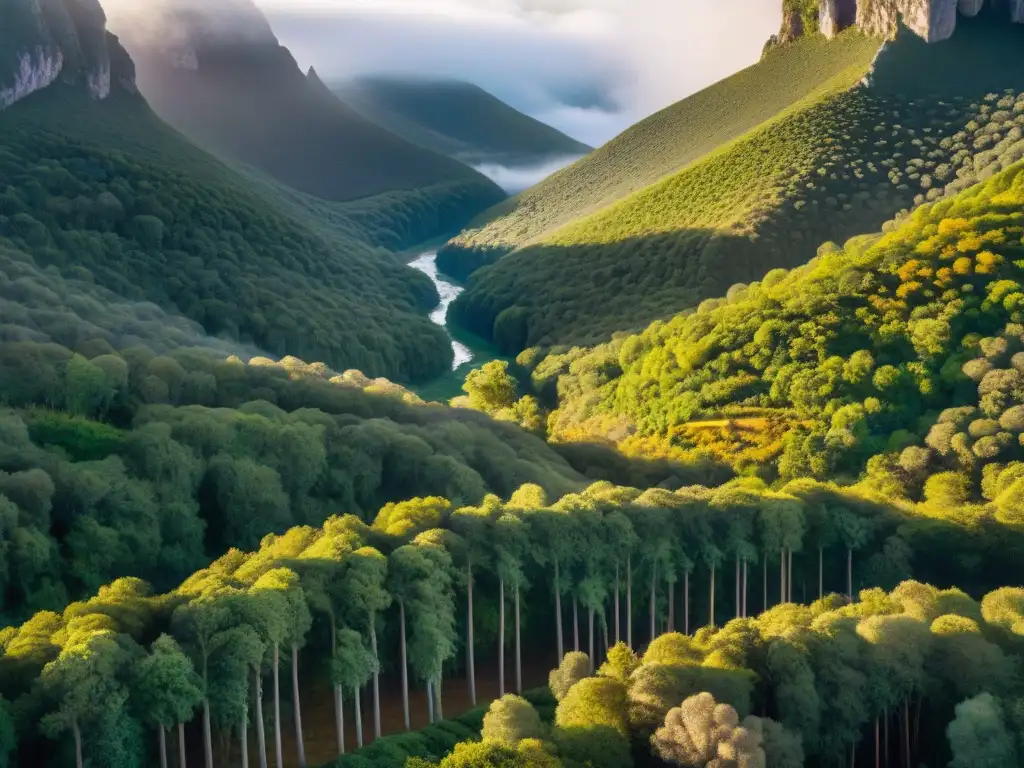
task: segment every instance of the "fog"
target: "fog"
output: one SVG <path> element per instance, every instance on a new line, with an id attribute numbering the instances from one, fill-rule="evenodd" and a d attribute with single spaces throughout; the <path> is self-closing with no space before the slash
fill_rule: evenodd
<path id="1" fill-rule="evenodd" d="M 533 186 L 542 180 L 579 159 L 578 155 L 569 157 L 557 158 L 538 165 L 512 167 L 491 163 L 473 164 L 475 169 L 491 179 L 509 194 L 514 195 Z"/>
<path id="2" fill-rule="evenodd" d="M 334 80 L 371 74 L 453 77 L 472 81 L 519 109 L 590 145 L 602 144 L 635 121 L 743 67 L 755 63 L 768 36 L 777 30 L 781 15 L 781 0 L 256 0 L 283 45 L 288 46 L 304 68 L 313 64 L 323 79 Z M 260 17 L 248 0 L 104 0 L 113 31 L 120 34 L 140 19 L 152 19 L 153 9 L 169 3 L 235 12 L 247 4 L 252 20 Z"/>

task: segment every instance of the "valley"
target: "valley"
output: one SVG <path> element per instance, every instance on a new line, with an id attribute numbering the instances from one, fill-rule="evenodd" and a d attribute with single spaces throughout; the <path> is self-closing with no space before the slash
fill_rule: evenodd
<path id="1" fill-rule="evenodd" d="M 699 89 L 682 75 L 734 52 L 681 43 L 671 57 L 637 44 L 635 23 L 679 24 L 660 3 L 507 4 L 485 10 L 466 0 L 286 8 L 271 1 L 0 0 L 0 768 L 836 768 L 1003 768 L 1024 764 L 1024 66 L 1024 2 L 969 0 L 764 0 L 777 31 L 726 79 Z M 348 25 L 389 50 L 389 64 L 369 73 L 328 32 Z M 638 122 L 594 149 L 573 135 L 632 109 Z M 548 166 L 554 172 L 520 192 L 512 181 Z M 652 113 L 647 99 L 671 85 L 674 101 Z M 287 42 L 268 20 L 291 12 Z M 452 63 L 472 54 L 479 63 L 452 77 Z M 494 80 L 503 55 L 521 63 Z M 422 47 L 391 46 L 411 32 Z"/>

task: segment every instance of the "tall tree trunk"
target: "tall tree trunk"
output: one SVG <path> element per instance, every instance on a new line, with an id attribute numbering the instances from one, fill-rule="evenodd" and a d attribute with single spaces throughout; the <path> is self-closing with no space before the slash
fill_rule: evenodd
<path id="1" fill-rule="evenodd" d="M 240 729 L 240 740 L 241 762 L 241 768 L 249 768 L 248 745 L 248 719 L 247 713 L 241 718 Z"/>
<path id="2" fill-rule="evenodd" d="M 674 592 L 674 581 L 668 581 L 668 619 L 667 630 L 670 634 L 675 631 L 675 615 Z"/>
<path id="3" fill-rule="evenodd" d="M 472 707 L 477 707 L 477 696 L 475 672 L 474 622 L 473 607 L 473 587 L 472 564 L 470 560 L 467 564 L 467 663 L 471 703 Z"/>
<path id="4" fill-rule="evenodd" d="M 73 718 L 72 721 L 72 726 L 75 748 L 76 768 L 83 768 L 82 735 L 77 720 Z"/>
<path id="5" fill-rule="evenodd" d="M 748 588 L 748 561 L 744 559 L 743 563 L 742 586 L 742 618 L 748 618 L 747 608 Z"/>
<path id="6" fill-rule="evenodd" d="M 361 698 L 360 686 L 354 686 L 354 705 L 355 723 L 357 747 L 362 748 L 364 744 L 362 721 Z"/>
<path id="7" fill-rule="evenodd" d="M 903 735 L 904 745 L 903 745 L 905 757 L 904 758 L 904 765 L 908 767 L 911 765 L 910 738 L 910 723 L 908 698 L 905 698 L 903 702 L 904 711 L 903 716 Z"/>
<path id="8" fill-rule="evenodd" d="M 432 724 L 435 720 L 434 705 L 433 686 L 432 681 L 428 680 L 426 684 L 427 701 L 428 709 L 428 723 Z"/>
<path id="9" fill-rule="evenodd" d="M 626 618 L 627 630 L 626 634 L 627 640 L 626 639 L 627 646 L 631 649 L 633 648 L 632 625 L 632 580 L 631 555 L 627 555 L 627 566 Z"/>
<path id="10" fill-rule="evenodd" d="M 710 626 L 715 626 L 715 592 L 716 570 L 716 565 L 714 562 L 711 567 L 710 582 L 710 617 L 709 615 Z"/>
<path id="11" fill-rule="evenodd" d="M 875 741 L 875 768 L 881 768 L 880 761 L 880 726 L 879 719 L 876 715 L 874 731 Z"/>
<path id="12" fill-rule="evenodd" d="M 579 652 L 580 650 L 579 631 L 578 608 L 578 597 L 575 590 L 572 597 L 573 627 L 574 651 Z"/>
<path id="13" fill-rule="evenodd" d="M 255 721 L 259 761 L 260 761 L 260 768 L 268 768 L 268 765 L 263 708 L 262 678 L 260 664 L 255 664 L 254 670 Z"/>
<path id="14" fill-rule="evenodd" d="M 377 739 L 381 737 L 381 713 L 380 702 L 379 679 L 380 660 L 378 650 L 377 636 L 375 624 L 375 616 L 371 616 L 371 649 L 376 662 L 376 669 L 373 675 L 373 696 L 374 718 L 374 738 Z"/>
<path id="15" fill-rule="evenodd" d="M 735 583 L 734 587 L 735 591 L 735 618 L 740 618 L 742 615 L 741 592 L 741 568 L 739 555 L 738 552 L 735 556 Z"/>
<path id="16" fill-rule="evenodd" d="M 345 754 L 345 737 L 344 714 L 343 689 L 342 685 L 334 684 L 335 709 L 336 743 L 336 751 L 339 756 Z"/>
<path id="17" fill-rule="evenodd" d="M 614 635 L 616 645 L 620 642 L 620 569 L 619 563 L 616 559 L 615 570 L 615 584 L 614 607 L 614 614 L 615 628 Z"/>
<path id="18" fill-rule="evenodd" d="M 440 721 L 444 719 L 443 708 L 442 685 L 442 678 L 440 675 L 435 682 L 434 689 L 436 697 L 436 705 L 435 705 L 437 720 Z"/>
<path id="19" fill-rule="evenodd" d="M 204 697 L 203 702 L 202 724 L 203 734 L 204 756 L 206 768 L 213 768 L 213 752 L 210 719 L 210 714 L 209 699 Z"/>
<path id="20" fill-rule="evenodd" d="M 656 584 L 657 568 L 656 563 L 652 563 L 652 570 L 650 588 L 650 606 L 649 611 L 650 615 L 649 619 L 650 623 L 650 641 L 653 642 L 657 635 L 656 626 Z"/>
<path id="21" fill-rule="evenodd" d="M 856 762 L 856 741 L 851 743 L 850 752 L 850 762 L 849 764 L 850 768 L 855 768 Z"/>
<path id="22" fill-rule="evenodd" d="M 299 768 L 306 768 L 306 761 L 302 723 L 300 691 L 298 669 L 298 647 L 296 643 L 292 643 L 291 649 L 292 673 L 293 715 L 297 753 Z"/>
<path id="23" fill-rule="evenodd" d="M 275 642 L 273 650 L 273 682 L 275 733 L 275 754 L 277 766 L 283 766 L 283 751 L 281 725 L 280 702 L 279 671 L 279 646 Z"/>
<path id="24" fill-rule="evenodd" d="M 166 737 L 166 730 L 162 723 L 157 725 L 158 734 L 160 768 L 168 768 L 168 763 Z"/>
<path id="25" fill-rule="evenodd" d="M 920 725 L 922 701 L 923 697 L 919 695 L 915 703 L 914 726 L 914 730 L 912 738 L 912 759 L 916 762 L 920 762 L 919 753 L 919 743 Z"/>
<path id="26" fill-rule="evenodd" d="M 847 552 L 847 595 L 850 600 L 853 601 L 852 568 L 852 548 L 848 547 Z"/>
<path id="27" fill-rule="evenodd" d="M 590 673 L 593 674 L 595 669 L 596 654 L 594 631 L 594 619 L 595 611 L 592 605 L 588 608 L 588 629 L 589 665 Z"/>
<path id="28" fill-rule="evenodd" d="M 890 743 L 889 732 L 889 718 L 890 714 L 887 709 L 884 714 L 883 731 L 884 750 L 883 754 L 884 768 L 888 768 L 889 764 Z"/>
<path id="29" fill-rule="evenodd" d="M 688 570 L 684 572 L 684 634 L 689 635 L 690 613 L 690 573 Z"/>
<path id="30" fill-rule="evenodd" d="M 179 768 L 187 768 L 187 760 L 185 736 L 185 726 L 184 722 L 180 722 L 177 724 L 178 736 L 178 748 Z"/>
<path id="31" fill-rule="evenodd" d="M 791 547 L 788 551 L 787 578 L 787 602 L 793 603 L 793 551 Z"/>
<path id="32" fill-rule="evenodd" d="M 819 601 L 823 599 L 823 547 L 819 546 L 818 580 Z"/>
<path id="33" fill-rule="evenodd" d="M 522 671 L 521 648 L 521 632 L 520 609 L 520 586 L 518 581 L 515 586 L 514 601 L 515 641 L 515 659 L 516 689 L 517 695 L 522 695 Z"/>
<path id="34" fill-rule="evenodd" d="M 503 697 L 505 693 L 505 604 L 504 579 L 499 577 L 499 652 L 498 657 L 499 669 L 498 673 L 499 679 L 499 698 Z"/>
<path id="35" fill-rule="evenodd" d="M 561 600 L 560 577 L 560 568 L 558 559 L 556 557 L 555 562 L 555 582 L 554 586 L 555 596 L 556 626 L 557 641 L 558 663 L 560 664 L 564 656 L 563 622 Z"/>
<path id="36" fill-rule="evenodd" d="M 403 716 L 404 730 L 409 731 L 411 726 L 410 719 L 407 652 L 406 627 L 404 605 L 404 601 L 399 600 L 400 620 L 400 652 Z"/>
<path id="37" fill-rule="evenodd" d="M 603 646 L 604 658 L 607 659 L 610 648 L 609 639 L 609 634 L 607 620 L 602 616 L 603 642 Z"/>

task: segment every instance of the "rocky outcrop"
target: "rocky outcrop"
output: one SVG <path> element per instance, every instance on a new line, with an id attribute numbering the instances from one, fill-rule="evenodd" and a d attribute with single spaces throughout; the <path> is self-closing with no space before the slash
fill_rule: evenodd
<path id="1" fill-rule="evenodd" d="M 58 81 L 79 85 L 87 90 L 95 99 L 107 99 L 115 83 L 126 83 L 134 88 L 134 70 L 126 73 L 124 64 L 116 78 L 111 55 L 111 40 L 116 41 L 106 30 L 106 17 L 99 0 L 7 0 L 0 36 L 0 109 L 5 108 Z"/>
<path id="2" fill-rule="evenodd" d="M 830 38 L 856 23 L 857 5 L 856 0 L 822 0 L 819 12 L 820 27 L 822 34 Z"/>

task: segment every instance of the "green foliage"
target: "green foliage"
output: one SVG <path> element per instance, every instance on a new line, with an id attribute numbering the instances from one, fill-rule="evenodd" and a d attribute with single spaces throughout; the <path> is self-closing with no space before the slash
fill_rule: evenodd
<path id="1" fill-rule="evenodd" d="M 579 652 L 568 652 L 561 661 L 558 668 L 550 672 L 549 679 L 549 687 L 556 700 L 562 701 L 575 684 L 590 675 L 590 659 L 586 654 Z"/>
<path id="2" fill-rule="evenodd" d="M 467 376 L 463 389 L 468 397 L 469 405 L 474 408 L 486 412 L 492 412 L 511 407 L 515 401 L 517 382 L 508 372 L 508 363 L 496 359 L 473 371 Z"/>
<path id="3" fill-rule="evenodd" d="M 8 703 L 0 696 L 0 768 L 9 768 L 11 765 L 11 755 L 16 749 L 17 745 L 15 728 L 11 716 Z"/>
<path id="4" fill-rule="evenodd" d="M 953 753 L 953 759 L 950 763 L 951 768 L 986 768 L 1013 764 L 1018 760 L 1013 735 L 1008 731 L 1000 702 L 987 692 L 956 705 L 956 717 L 946 730 Z"/>
<path id="5" fill-rule="evenodd" d="M 521 697 L 508 694 L 493 702 L 484 718 L 481 736 L 484 740 L 496 741 L 514 748 L 524 739 L 539 739 L 543 735 L 540 717 L 530 703 Z"/>

